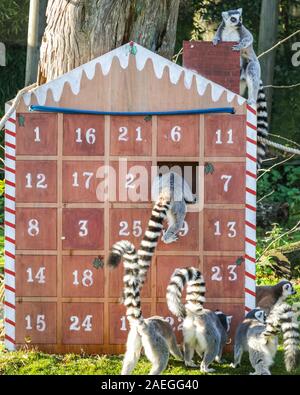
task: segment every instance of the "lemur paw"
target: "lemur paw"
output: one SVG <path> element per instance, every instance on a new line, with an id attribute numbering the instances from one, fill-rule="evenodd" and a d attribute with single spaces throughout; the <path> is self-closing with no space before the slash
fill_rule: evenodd
<path id="1" fill-rule="evenodd" d="M 215 369 L 211 368 L 204 367 L 206 368 L 202 368 L 199 370 L 203 373 L 211 373 L 215 372 Z"/>
<path id="2" fill-rule="evenodd" d="M 196 364 L 192 361 L 189 362 L 185 361 L 185 366 L 187 367 L 196 368 L 199 366 Z"/>
<path id="3" fill-rule="evenodd" d="M 173 234 L 168 236 L 165 236 L 165 233 L 164 233 L 161 239 L 162 239 L 162 240 L 165 244 L 169 244 L 178 240 L 178 236 L 174 234 L 173 236 Z"/>
<path id="4" fill-rule="evenodd" d="M 235 44 L 232 48 L 233 51 L 240 51 L 242 49 L 240 45 L 238 43 L 236 46 Z"/>
<path id="5" fill-rule="evenodd" d="M 216 362 L 220 364 L 227 362 L 222 358 L 221 359 L 218 355 L 215 359 L 215 363 Z"/>

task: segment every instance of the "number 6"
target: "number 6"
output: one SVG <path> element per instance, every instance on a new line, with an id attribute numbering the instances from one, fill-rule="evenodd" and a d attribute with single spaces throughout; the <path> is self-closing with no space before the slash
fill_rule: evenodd
<path id="1" fill-rule="evenodd" d="M 171 137 L 172 141 L 177 142 L 179 142 L 181 139 L 181 127 L 179 126 L 174 126 L 171 131 Z"/>

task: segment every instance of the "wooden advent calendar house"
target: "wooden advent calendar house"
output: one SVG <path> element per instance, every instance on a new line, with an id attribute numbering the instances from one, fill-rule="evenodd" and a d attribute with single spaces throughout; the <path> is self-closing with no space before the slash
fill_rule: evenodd
<path id="1" fill-rule="evenodd" d="M 255 306 L 255 255 L 256 159 L 256 111 L 239 95 L 191 70 L 177 65 L 135 43 L 130 43 L 110 52 L 24 95 L 18 107 L 6 124 L 5 143 L 6 155 L 5 228 L 5 342 L 7 349 L 12 350 L 26 343 L 49 352 L 123 353 L 128 330 L 124 307 L 119 302 L 122 291 L 122 265 L 114 271 L 98 264 L 105 259 L 112 244 L 119 239 L 129 239 L 138 247 L 151 211 L 150 177 L 143 177 L 139 188 L 148 187 L 149 192 L 143 200 L 131 201 L 120 199 L 118 190 L 135 190 L 135 176 L 131 172 L 135 165 L 143 166 L 151 174 L 151 166 L 176 165 L 193 167 L 192 187 L 198 183 L 198 204 L 189 206 L 185 225 L 177 242 L 166 245 L 160 241 L 142 292 L 142 308 L 145 317 L 156 314 L 168 317 L 180 339 L 180 323 L 169 314 L 165 301 L 166 286 L 174 269 L 191 265 L 199 267 L 204 274 L 207 286 L 207 308 L 222 310 L 233 316 L 231 335 L 244 313 Z M 97 191 L 103 166 L 110 166 L 117 172 L 116 200 L 108 201 Z M 214 58 L 221 68 L 223 56 L 237 56 L 225 46 L 214 48 L 214 56 L 202 56 L 201 61 L 213 69 Z M 127 159 L 128 174 L 119 179 L 119 157 Z M 238 71 L 238 56 L 233 62 Z M 193 48 L 193 44 L 186 42 L 185 47 Z"/>

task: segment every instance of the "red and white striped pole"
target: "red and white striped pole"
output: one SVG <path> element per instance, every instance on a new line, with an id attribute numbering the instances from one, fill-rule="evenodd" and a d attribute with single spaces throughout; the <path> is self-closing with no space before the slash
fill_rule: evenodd
<path id="1" fill-rule="evenodd" d="M 246 313 L 256 307 L 256 193 L 257 189 L 256 185 L 257 163 L 257 115 L 256 108 L 253 106 L 247 105 L 247 120 L 246 133 L 247 137 L 246 150 L 246 202 L 245 241 L 245 311 Z"/>
<path id="2" fill-rule="evenodd" d="M 7 350 L 15 350 L 15 325 L 16 321 L 15 316 L 15 237 L 16 211 L 15 207 L 16 175 L 15 176 L 16 168 L 16 113 L 14 112 L 5 124 L 5 264 L 4 268 L 5 282 L 4 320 L 5 330 L 5 346 Z"/>

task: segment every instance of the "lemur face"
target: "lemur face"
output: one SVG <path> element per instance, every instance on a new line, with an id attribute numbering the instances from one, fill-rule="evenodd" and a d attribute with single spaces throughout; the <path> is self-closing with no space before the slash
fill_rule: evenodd
<path id="1" fill-rule="evenodd" d="M 287 284 L 283 285 L 283 288 L 282 295 L 285 299 L 286 298 L 291 295 L 296 294 L 296 292 L 293 287 L 291 283 L 285 283 Z"/>
<path id="2" fill-rule="evenodd" d="M 242 8 L 239 8 L 241 9 L 226 11 L 227 12 L 222 12 L 222 17 L 224 22 L 227 27 L 240 27 L 242 24 Z"/>
<path id="3" fill-rule="evenodd" d="M 265 323 L 267 318 L 265 311 L 258 307 L 259 308 L 256 308 L 247 313 L 246 317 L 245 318 L 251 319 L 255 319 L 259 321 L 260 322 Z"/>
<path id="4" fill-rule="evenodd" d="M 262 323 L 265 323 L 266 322 L 266 318 L 267 318 L 266 314 L 263 310 L 259 310 L 255 312 L 254 315 L 257 320 Z"/>

